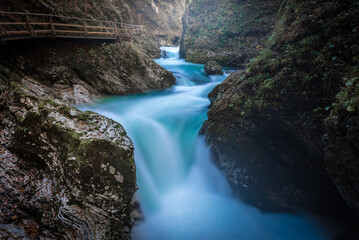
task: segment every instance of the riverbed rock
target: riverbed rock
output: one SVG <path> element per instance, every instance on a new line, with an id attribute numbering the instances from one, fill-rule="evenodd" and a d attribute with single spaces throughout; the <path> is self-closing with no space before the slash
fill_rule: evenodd
<path id="1" fill-rule="evenodd" d="M 0 144 L 0 201 L 2 206 L 0 211 L 0 232 L 4 238 L 25 239 L 57 239 L 61 238 L 76 239 L 127 239 L 127 234 L 133 223 L 131 212 L 133 208 L 133 194 L 137 190 L 133 150 L 133 145 L 122 126 L 112 120 L 91 112 L 83 112 L 58 100 L 52 101 L 45 93 L 27 89 L 23 84 L 14 88 L 10 87 L 2 91 L 0 99 L 1 131 Z"/>
<path id="2" fill-rule="evenodd" d="M 204 68 L 206 74 L 209 75 L 223 75 L 223 71 L 220 65 L 215 61 L 209 61 L 211 62 L 207 62 Z"/>

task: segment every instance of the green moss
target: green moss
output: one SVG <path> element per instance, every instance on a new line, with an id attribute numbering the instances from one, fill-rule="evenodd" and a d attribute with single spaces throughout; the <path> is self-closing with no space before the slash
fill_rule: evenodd
<path id="1" fill-rule="evenodd" d="M 322 109 L 334 109 L 351 113 L 358 112 L 358 62 L 357 58 L 359 37 L 354 23 L 355 15 L 359 13 L 358 7 L 353 3 L 345 3 L 339 4 L 334 1 L 328 1 L 324 8 L 322 3 L 306 1 L 302 2 L 286 1 L 280 9 L 280 18 L 272 34 L 269 38 L 266 46 L 257 46 L 260 51 L 257 57 L 253 58 L 247 66 L 247 70 L 237 77 L 238 90 L 231 96 L 228 102 L 231 108 L 239 107 L 237 112 L 242 116 L 246 113 L 257 113 L 263 111 L 272 111 L 276 108 L 283 109 L 293 108 L 294 105 L 303 109 L 307 109 L 317 116 L 324 117 Z M 245 99 L 245 101 L 236 101 L 236 99 Z M 335 11 L 336 17 L 331 17 Z"/>
<path id="2" fill-rule="evenodd" d="M 261 3 L 250 1 L 244 1 L 240 3 L 233 0 L 218 1 L 202 0 L 195 0 L 190 4 L 188 16 L 184 18 L 189 20 L 185 22 L 185 28 L 188 32 L 184 34 L 183 41 L 183 45 L 186 46 L 186 60 L 198 63 L 203 63 L 214 60 L 224 65 L 235 56 L 222 56 L 218 53 L 227 52 L 237 52 L 241 49 L 254 48 L 253 43 L 254 38 L 258 41 L 269 33 L 273 27 L 276 12 L 279 1 L 261 1 Z M 210 50 L 218 54 L 209 58 L 206 53 Z M 194 53 L 193 51 L 203 51 L 204 54 L 198 52 Z"/>

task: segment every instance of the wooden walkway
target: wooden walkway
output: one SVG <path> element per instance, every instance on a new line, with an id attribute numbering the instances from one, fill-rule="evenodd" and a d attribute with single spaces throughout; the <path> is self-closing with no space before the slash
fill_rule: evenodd
<path id="1" fill-rule="evenodd" d="M 130 40 L 135 37 L 142 35 L 144 32 L 144 27 L 141 25 L 136 25 L 126 24 L 118 22 L 89 19 L 56 15 L 15 12 L 4 12 L 0 11 L 0 41 L 4 42 L 12 40 L 42 38 L 64 38 L 91 39 L 114 40 Z"/>

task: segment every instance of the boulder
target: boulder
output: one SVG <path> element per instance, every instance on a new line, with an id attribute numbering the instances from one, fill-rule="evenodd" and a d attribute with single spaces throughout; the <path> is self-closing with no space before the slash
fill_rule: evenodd
<path id="1" fill-rule="evenodd" d="M 133 195 L 137 189 L 136 181 L 133 144 L 120 124 L 110 119 L 91 112 L 82 112 L 72 106 L 64 104 L 57 100 L 53 101 L 44 93 L 44 99 L 34 94 L 43 94 L 23 88 L 19 91 L 10 91 L 0 95 L 0 126 L 2 130 L 0 134 L 0 201 L 2 206 L 0 212 L 0 239 L 11 239 L 38 239 L 59 239 L 65 236 L 70 239 L 128 239 L 127 235 L 133 223 L 131 210 L 134 210 Z"/>
<path id="2" fill-rule="evenodd" d="M 207 75 L 223 75 L 223 71 L 220 65 L 215 61 L 209 61 L 211 62 L 207 62 L 204 68 L 205 71 Z"/>

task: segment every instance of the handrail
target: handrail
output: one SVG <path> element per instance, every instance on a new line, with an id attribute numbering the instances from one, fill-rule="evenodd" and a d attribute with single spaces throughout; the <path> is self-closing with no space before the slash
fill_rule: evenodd
<path id="1" fill-rule="evenodd" d="M 39 16 L 55 17 L 67 19 L 80 20 L 99 22 L 106 23 L 117 23 L 117 24 L 130 26 L 139 27 L 143 26 L 144 25 L 139 25 L 123 23 L 115 21 L 102 20 L 83 18 L 66 16 L 62 15 L 44 14 L 40 13 L 34 13 L 16 12 L 10 12 L 0 11 L 0 14 L 20 15 Z"/>
<path id="2" fill-rule="evenodd" d="M 22 16 L 17 19 L 12 19 L 9 21 L 0 21 L 0 41 L 23 39 L 45 37 L 77 38 L 108 39 L 131 39 L 142 34 L 144 30 L 143 25 L 128 24 L 114 21 L 108 21 L 67 16 L 59 15 L 36 13 L 10 12 L 0 11 L 0 16 L 2 15 L 8 18 L 16 16 Z M 30 16 L 39 17 L 34 19 Z M 61 19 L 57 21 L 54 21 L 54 19 Z M 74 20 L 69 23 L 68 24 L 69 20 Z"/>

